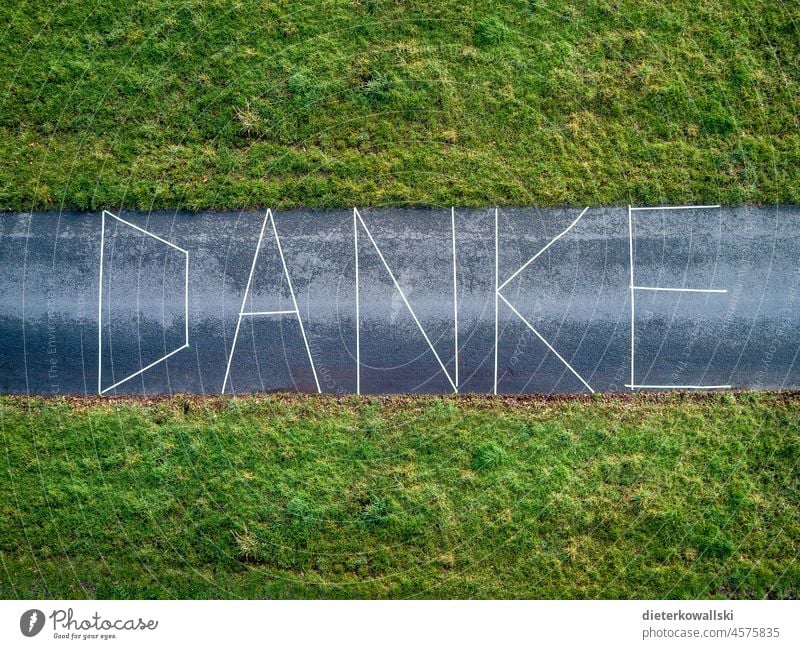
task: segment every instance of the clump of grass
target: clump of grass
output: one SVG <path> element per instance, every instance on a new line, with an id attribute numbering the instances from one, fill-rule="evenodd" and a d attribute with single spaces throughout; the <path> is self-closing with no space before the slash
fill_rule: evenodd
<path id="1" fill-rule="evenodd" d="M 507 459 L 507 454 L 504 448 L 494 441 L 487 441 L 476 447 L 473 452 L 471 466 L 473 470 L 480 471 L 493 469 L 502 465 Z"/>
<path id="2" fill-rule="evenodd" d="M 305 533 L 313 529 L 317 523 L 319 518 L 319 513 L 308 503 L 302 497 L 293 497 L 288 503 L 286 509 L 287 514 L 292 524 Z"/>
<path id="3" fill-rule="evenodd" d="M 493 16 L 480 22 L 475 29 L 475 36 L 474 41 L 477 46 L 490 46 L 499 45 L 508 39 L 510 34 L 510 30 L 500 18 Z"/>
<path id="4" fill-rule="evenodd" d="M 372 495 L 368 501 L 363 507 L 361 514 L 361 520 L 368 526 L 381 526 L 385 525 L 389 522 L 392 511 L 392 503 L 388 498 L 376 495 Z"/>

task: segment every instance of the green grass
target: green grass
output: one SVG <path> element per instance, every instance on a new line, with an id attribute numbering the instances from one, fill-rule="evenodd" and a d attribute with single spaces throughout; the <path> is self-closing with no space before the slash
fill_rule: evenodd
<path id="1" fill-rule="evenodd" d="M 373 399 L 280 396 L 143 403 L 0 398 L 0 596 L 7 598 L 71 597 L 126 598 L 134 597 L 605 598 L 800 598 L 800 397 L 748 393 L 739 395 L 573 399 L 565 401 L 437 398 Z"/>
<path id="2" fill-rule="evenodd" d="M 170 0 L 76 0 L 60 3 L 0 1 L 0 209 L 152 207 L 219 208 L 413 204 L 418 205 L 740 203 L 800 203 L 800 15 L 796 3 L 750 0 L 605 0 L 428 1 L 418 0 Z"/>

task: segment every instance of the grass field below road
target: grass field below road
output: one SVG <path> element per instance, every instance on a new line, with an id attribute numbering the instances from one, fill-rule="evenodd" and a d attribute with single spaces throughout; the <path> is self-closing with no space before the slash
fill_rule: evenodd
<path id="1" fill-rule="evenodd" d="M 0 210 L 163 208 L 207 209 L 424 205 L 440 206 L 800 203 L 800 26 L 796 2 L 740 0 L 514 0 L 510 2 L 445 0 L 286 0 L 281 2 L 184 0 L 74 0 L 64 3 L 4 1 L 0 7 Z"/>
<path id="2" fill-rule="evenodd" d="M 231 399 L 175 397 L 149 401 L 0 398 L 0 598 L 718 598 L 799 598 L 800 589 L 800 396 L 788 393 L 735 394 L 572 398 L 339 398 L 273 395 Z"/>

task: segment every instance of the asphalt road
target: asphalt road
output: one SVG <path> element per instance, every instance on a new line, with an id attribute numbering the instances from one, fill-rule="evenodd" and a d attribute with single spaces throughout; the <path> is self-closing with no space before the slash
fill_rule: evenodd
<path id="1" fill-rule="evenodd" d="M 236 393 L 279 390 L 379 393 L 418 392 L 624 392 L 647 389 L 795 388 L 800 385 L 800 208 L 793 206 L 629 210 L 624 208 L 512 209 L 459 210 L 380 210 L 275 213 L 274 223 L 262 213 L 60 213 L 0 215 L 0 392 L 20 394 L 77 394 Z"/>

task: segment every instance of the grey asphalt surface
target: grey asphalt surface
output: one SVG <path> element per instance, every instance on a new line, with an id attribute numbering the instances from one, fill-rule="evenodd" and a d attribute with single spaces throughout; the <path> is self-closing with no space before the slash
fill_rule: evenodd
<path id="1" fill-rule="evenodd" d="M 631 392 L 631 328 L 633 323 L 633 386 L 728 386 L 735 388 L 797 388 L 800 378 L 800 207 L 724 207 L 717 209 L 632 211 L 630 237 L 628 208 L 590 208 L 575 222 L 582 209 L 499 209 L 495 251 L 495 210 L 455 210 L 455 230 L 458 356 L 456 360 L 451 210 L 363 209 L 354 224 L 353 210 L 275 212 L 275 225 L 301 318 L 297 317 L 271 223 L 267 224 L 254 268 L 253 263 L 265 212 L 217 213 L 113 212 L 102 229 L 101 212 L 0 215 L 0 392 L 18 394 L 92 394 L 221 393 L 237 393 L 294 390 L 351 393 L 451 393 L 456 382 L 459 392 L 490 393 L 495 389 L 495 352 L 498 393 Z M 283 314 L 242 316 L 235 347 L 233 341 L 252 266 L 252 283 L 245 302 L 245 312 L 290 311 Z M 358 344 L 361 372 L 357 372 L 355 232 L 358 238 L 359 293 Z M 164 241 L 188 252 L 188 322 L 185 313 L 185 254 Z M 97 325 L 102 238 L 102 328 Z M 501 289 L 495 337 L 495 262 Z M 388 264 L 417 321 L 389 275 Z M 538 257 L 514 277 L 515 272 L 539 252 Z M 636 287 L 631 290 L 631 257 Z"/>

